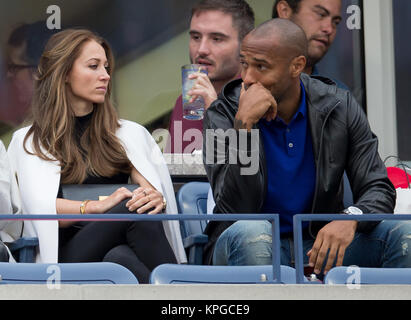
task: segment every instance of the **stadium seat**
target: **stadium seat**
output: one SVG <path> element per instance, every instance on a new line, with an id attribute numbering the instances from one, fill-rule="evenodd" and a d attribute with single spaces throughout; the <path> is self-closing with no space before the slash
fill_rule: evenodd
<path id="1" fill-rule="evenodd" d="M 163 264 L 158 266 L 152 271 L 150 279 L 150 284 L 261 284 L 265 282 L 273 280 L 273 268 L 271 265 L 257 266 L 216 266 L 194 265 Z M 296 283 L 295 269 L 287 266 L 281 266 L 281 283 L 294 284 Z"/>
<path id="2" fill-rule="evenodd" d="M 37 247 L 39 243 L 38 238 L 29 238 L 24 237 L 17 240 L 11 243 L 7 244 L 7 245 L 13 256 L 17 262 L 26 263 L 34 262 L 37 250 Z"/>
<path id="3" fill-rule="evenodd" d="M 52 284 L 56 283 L 63 284 L 138 284 L 136 277 L 126 268 L 118 264 L 106 262 L 90 263 L 63 263 L 51 264 L 29 263 L 9 263 L 5 262 L 0 264 L 0 284 Z"/>
<path id="4" fill-rule="evenodd" d="M 334 267 L 327 273 L 324 279 L 324 284 L 334 285 L 335 284 L 411 284 L 411 268 L 361 268 L 352 266 L 348 267 Z"/>
<path id="5" fill-rule="evenodd" d="M 188 182 L 181 187 L 177 193 L 177 200 L 178 212 L 181 214 L 187 214 L 191 215 L 196 214 L 207 214 L 207 200 L 209 187 L 209 183 L 205 182 Z M 202 264 L 203 247 L 207 243 L 208 239 L 207 235 L 203 234 L 204 231 L 207 224 L 207 220 L 184 220 L 181 224 L 181 229 L 184 246 L 188 255 L 188 260 L 190 264 Z"/>

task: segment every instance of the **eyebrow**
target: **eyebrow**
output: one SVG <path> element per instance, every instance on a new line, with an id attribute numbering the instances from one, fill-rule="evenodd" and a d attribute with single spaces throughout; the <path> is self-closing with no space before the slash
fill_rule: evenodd
<path id="1" fill-rule="evenodd" d="M 216 36 L 225 38 L 229 38 L 229 36 L 225 34 L 218 32 L 210 32 L 212 33 L 207 33 L 212 36 Z M 195 30 L 190 30 L 189 33 L 191 35 L 202 34 L 202 33 Z"/>
<path id="2" fill-rule="evenodd" d="M 95 61 L 101 62 L 101 59 L 97 58 L 92 58 L 88 60 L 87 59 L 86 63 L 92 60 L 97 60 Z M 105 64 L 108 64 L 108 62 L 106 59 Z"/>
<path id="3" fill-rule="evenodd" d="M 322 10 L 328 15 L 330 15 L 330 11 L 326 9 L 326 8 L 321 5 L 318 4 L 314 6 L 314 8 Z M 335 20 L 342 20 L 342 17 L 339 15 L 335 16 L 332 18 Z"/>
<path id="4" fill-rule="evenodd" d="M 253 58 L 254 61 L 258 63 L 269 64 L 268 61 L 267 61 L 263 59 Z"/>
<path id="5" fill-rule="evenodd" d="M 269 65 L 270 63 L 267 61 L 263 59 L 260 59 L 253 57 L 252 60 L 258 63 L 261 63 Z M 245 57 L 245 56 L 241 54 L 239 55 L 240 59 L 244 59 Z"/>

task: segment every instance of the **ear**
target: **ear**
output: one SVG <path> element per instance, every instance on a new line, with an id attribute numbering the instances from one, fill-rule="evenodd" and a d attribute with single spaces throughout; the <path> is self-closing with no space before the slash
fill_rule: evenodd
<path id="1" fill-rule="evenodd" d="M 290 68 L 291 76 L 294 78 L 299 77 L 300 75 L 304 70 L 307 62 L 306 57 L 301 55 L 295 58 L 291 61 Z"/>
<path id="2" fill-rule="evenodd" d="M 283 0 L 279 1 L 276 7 L 276 8 L 279 18 L 289 19 L 291 16 L 293 12 L 287 1 Z"/>

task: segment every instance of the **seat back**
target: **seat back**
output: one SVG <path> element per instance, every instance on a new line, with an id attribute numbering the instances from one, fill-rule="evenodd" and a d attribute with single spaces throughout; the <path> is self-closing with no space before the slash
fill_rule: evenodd
<path id="1" fill-rule="evenodd" d="M 411 268 L 381 268 L 337 267 L 333 267 L 326 275 L 324 279 L 324 284 L 395 284 L 411 284 Z"/>
<path id="2" fill-rule="evenodd" d="M 262 283 L 273 280 L 273 268 L 271 265 L 255 266 L 219 266 L 163 264 L 158 266 L 151 272 L 150 283 L 155 284 L 255 284 Z M 295 269 L 287 266 L 281 266 L 281 283 L 286 283 L 291 284 L 296 283 Z"/>
<path id="3" fill-rule="evenodd" d="M 99 262 L 97 263 L 63 263 L 51 264 L 29 263 L 0 263 L 0 275 L 1 277 L 0 284 L 41 284 L 54 283 L 69 284 L 139 284 L 134 275 L 126 268 L 118 264 L 106 262 Z"/>
<path id="4" fill-rule="evenodd" d="M 177 193 L 177 200 L 178 212 L 181 214 L 207 214 L 207 204 L 208 192 L 210 185 L 208 182 L 188 182 L 181 187 Z M 182 234 L 184 239 L 188 236 L 196 234 L 202 234 L 208 222 L 204 220 L 198 221 L 190 220 L 186 220 L 182 222 Z"/>

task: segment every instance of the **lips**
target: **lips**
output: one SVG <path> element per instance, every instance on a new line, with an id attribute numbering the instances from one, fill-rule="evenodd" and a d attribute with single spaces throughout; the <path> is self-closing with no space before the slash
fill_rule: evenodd
<path id="1" fill-rule="evenodd" d="M 106 92 L 107 91 L 107 87 L 103 86 L 102 87 L 98 87 L 97 89 L 98 91 L 102 91 Z"/>
<path id="2" fill-rule="evenodd" d="M 213 64 L 213 62 L 207 59 L 196 59 L 196 64 L 200 64 L 206 66 L 212 66 Z"/>
<path id="3" fill-rule="evenodd" d="M 328 39 L 322 38 L 314 38 L 311 40 L 314 40 L 321 43 L 326 47 L 330 46 L 329 45 L 329 43 Z"/>

